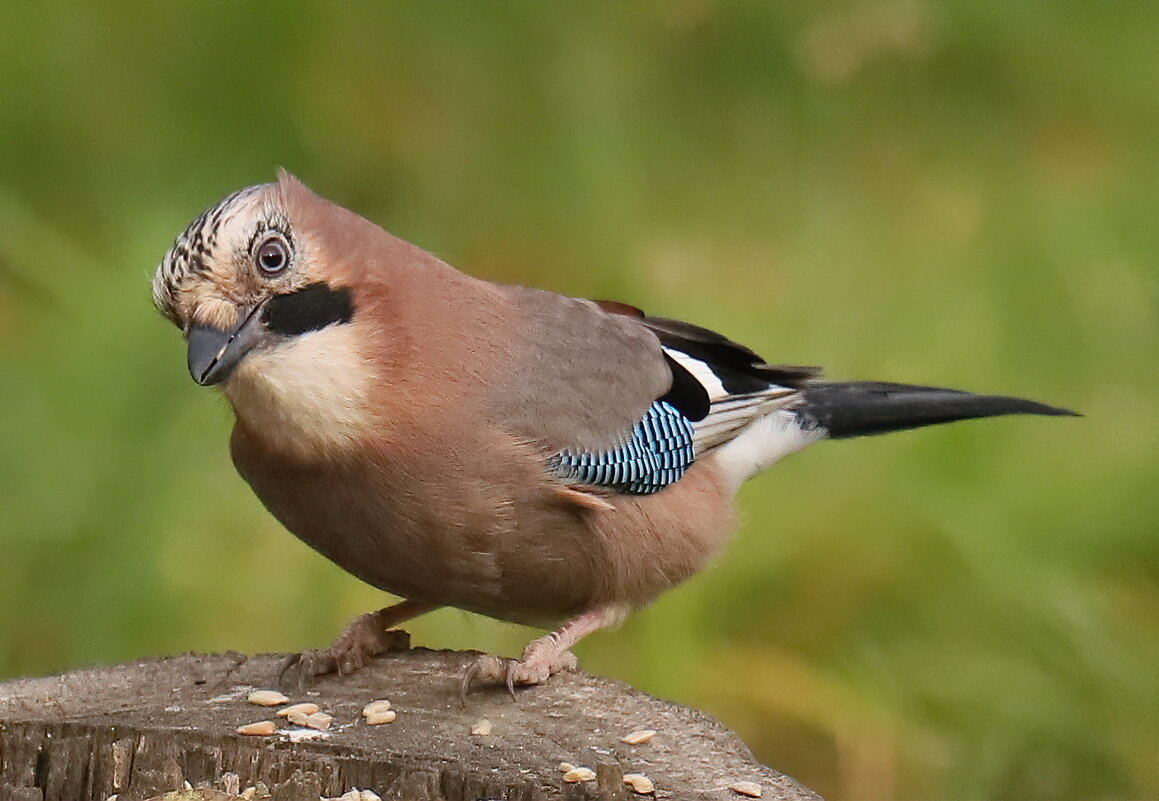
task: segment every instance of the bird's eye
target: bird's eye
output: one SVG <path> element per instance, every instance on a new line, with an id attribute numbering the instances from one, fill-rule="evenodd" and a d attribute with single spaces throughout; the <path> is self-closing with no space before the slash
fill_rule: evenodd
<path id="1" fill-rule="evenodd" d="M 288 247 L 285 241 L 279 236 L 271 236 L 262 241 L 258 246 L 255 252 L 255 260 L 258 268 L 267 275 L 277 275 L 286 269 L 290 261 Z"/>

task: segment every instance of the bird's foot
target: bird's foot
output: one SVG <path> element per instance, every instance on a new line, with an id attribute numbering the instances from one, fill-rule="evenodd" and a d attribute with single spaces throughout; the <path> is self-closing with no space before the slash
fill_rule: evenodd
<path id="1" fill-rule="evenodd" d="M 578 668 L 577 658 L 568 650 L 561 651 L 545 648 L 535 649 L 541 641 L 537 640 L 526 649 L 522 659 L 518 660 L 488 655 L 482 656 L 469 666 L 463 677 L 460 688 L 460 697 L 464 703 L 471 686 L 476 682 L 487 684 L 498 684 L 506 686 L 514 701 L 516 686 L 529 686 L 543 684 L 552 676 L 562 671 L 575 672 Z"/>
<path id="2" fill-rule="evenodd" d="M 410 636 L 405 630 L 383 627 L 381 611 L 363 615 L 352 621 L 332 645 L 326 649 L 306 651 L 290 655 L 282 664 L 279 671 L 279 684 L 301 692 L 312 678 L 332 673 L 347 675 L 360 670 L 373 658 L 391 652 L 404 651 L 410 649 Z"/>
<path id="3" fill-rule="evenodd" d="M 514 700 L 515 685 L 525 686 L 543 684 L 554 674 L 564 671 L 574 671 L 579 668 L 576 658 L 569 649 L 584 636 L 615 620 L 614 607 L 595 607 L 582 613 L 555 631 L 528 644 L 520 660 L 512 660 L 488 655 L 480 657 L 467 669 L 460 686 L 460 697 L 464 705 L 469 688 L 475 681 L 505 685 Z"/>

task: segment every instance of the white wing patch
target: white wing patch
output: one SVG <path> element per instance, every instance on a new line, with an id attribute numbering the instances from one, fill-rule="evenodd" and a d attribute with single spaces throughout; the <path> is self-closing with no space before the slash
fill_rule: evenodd
<path id="1" fill-rule="evenodd" d="M 708 392 L 710 401 L 726 398 L 729 394 L 725 389 L 721 381 L 708 364 L 687 354 L 673 348 L 663 347 L 664 352 L 689 372 Z"/>
<path id="2" fill-rule="evenodd" d="M 731 394 L 710 364 L 672 347 L 664 346 L 664 352 L 692 375 L 706 389 L 710 402 L 708 414 L 701 420 L 693 422 L 693 445 L 696 458 L 710 457 L 715 459 L 734 488 L 782 458 L 803 449 L 812 443 L 828 435 L 825 429 L 802 421 L 794 409 L 801 397 L 798 389 L 771 384 L 766 389 L 743 394 Z"/>

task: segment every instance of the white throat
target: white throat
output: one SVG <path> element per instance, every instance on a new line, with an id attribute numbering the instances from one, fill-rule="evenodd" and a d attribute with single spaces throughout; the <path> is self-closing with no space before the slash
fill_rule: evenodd
<path id="1" fill-rule="evenodd" d="M 231 402 L 239 419 L 271 448 L 304 457 L 320 456 L 330 452 L 341 452 L 370 433 L 374 419 L 368 404 L 369 378 L 373 373 L 356 347 L 351 325 L 336 325 L 301 335 L 290 341 L 268 349 L 258 349 L 248 354 L 223 386 L 223 391 Z"/>

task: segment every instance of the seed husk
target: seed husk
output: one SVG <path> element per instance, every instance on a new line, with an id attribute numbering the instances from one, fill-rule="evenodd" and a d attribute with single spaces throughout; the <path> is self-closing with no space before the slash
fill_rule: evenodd
<path id="1" fill-rule="evenodd" d="M 646 775 L 638 773 L 628 773 L 623 775 L 623 782 L 631 788 L 634 793 L 642 795 L 652 794 L 655 790 L 654 784 Z"/>
<path id="2" fill-rule="evenodd" d="M 324 731 L 328 729 L 332 723 L 333 717 L 327 713 L 321 712 L 316 712 L 305 716 L 306 721 L 304 725 L 315 730 Z"/>
<path id="3" fill-rule="evenodd" d="M 369 717 L 374 714 L 384 712 L 391 709 L 393 704 L 388 700 L 382 699 L 372 701 L 368 703 L 363 707 L 362 712 L 363 717 Z"/>
<path id="4" fill-rule="evenodd" d="M 322 712 L 315 712 L 307 714 L 300 710 L 295 710 L 286 715 L 287 720 L 296 725 L 313 729 L 323 731 L 329 728 L 333 718 L 329 714 Z"/>
<path id="5" fill-rule="evenodd" d="M 266 736 L 273 735 L 277 730 L 277 726 L 274 721 L 264 720 L 247 724 L 237 727 L 236 732 L 239 734 L 251 736 Z"/>
<path id="6" fill-rule="evenodd" d="M 763 793 L 761 786 L 755 782 L 747 781 L 739 781 L 729 785 L 729 789 L 736 793 L 749 797 L 760 798 Z"/>
<path id="7" fill-rule="evenodd" d="M 288 702 L 288 697 L 278 691 L 266 690 L 257 690 L 250 693 L 246 698 L 249 703 L 261 706 L 277 706 Z"/>
<path id="8" fill-rule="evenodd" d="M 575 767 L 563 774 L 563 781 L 573 783 L 592 781 L 596 778 L 596 773 L 592 769 L 585 767 Z"/>
<path id="9" fill-rule="evenodd" d="M 640 745 L 648 742 L 658 733 L 654 730 L 648 729 L 640 729 L 632 732 L 620 738 L 621 742 L 632 745 Z"/>
<path id="10" fill-rule="evenodd" d="M 319 711 L 319 707 L 316 703 L 310 702 L 302 702 L 285 707 L 277 711 L 276 714 L 279 717 L 287 717 L 291 714 L 297 712 L 306 715 L 310 715 Z"/>

